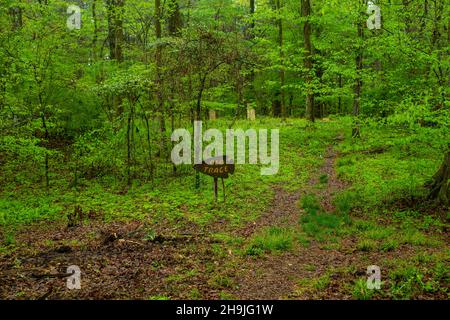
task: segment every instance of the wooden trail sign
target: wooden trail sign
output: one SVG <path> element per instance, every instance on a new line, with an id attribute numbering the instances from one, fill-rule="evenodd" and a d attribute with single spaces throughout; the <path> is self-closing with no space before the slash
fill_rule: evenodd
<path id="1" fill-rule="evenodd" d="M 206 175 L 212 176 L 214 179 L 214 189 L 215 199 L 217 202 L 218 184 L 218 178 L 221 178 L 224 196 L 224 202 L 225 200 L 225 190 L 224 179 L 229 177 L 229 175 L 234 173 L 235 169 L 235 164 L 230 159 L 225 156 L 220 156 L 205 160 L 200 164 L 194 165 L 194 169 Z"/>

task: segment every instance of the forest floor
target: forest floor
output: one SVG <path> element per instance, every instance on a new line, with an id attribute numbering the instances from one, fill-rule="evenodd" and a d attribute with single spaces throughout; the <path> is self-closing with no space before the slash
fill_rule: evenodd
<path id="1" fill-rule="evenodd" d="M 366 136 L 356 143 L 349 135 L 349 121 L 324 119 L 312 129 L 299 120 L 281 124 L 277 120 L 259 123 L 259 126 L 281 127 L 280 175 L 272 177 L 259 177 L 259 170 L 247 165 L 237 169 L 237 173 L 227 180 L 228 201 L 213 203 L 209 182 L 199 191 L 191 191 L 178 184 L 194 181 L 183 176 L 174 177 L 165 189 L 137 187 L 125 194 L 87 185 L 84 193 L 76 199 L 85 214 L 69 228 L 67 214 L 73 210 L 72 202 L 61 196 L 58 189 L 47 202 L 58 208 L 58 213 L 44 220 L 28 221 L 10 228 L 5 224 L 0 228 L 3 238 L 0 253 L 0 298 L 7 299 L 449 299 L 449 239 L 447 210 L 423 201 L 423 180 L 435 170 L 440 160 L 431 149 L 406 157 L 398 135 L 367 130 Z M 66 289 L 66 267 L 77 264 L 81 271 L 81 290 Z M 373 264 L 381 269 L 381 290 L 367 289 L 367 268 Z M 10 194 L 3 192 L 2 196 L 8 207 Z M 15 199 L 26 205 L 26 196 Z M 388 143 L 377 134 L 391 137 Z"/>

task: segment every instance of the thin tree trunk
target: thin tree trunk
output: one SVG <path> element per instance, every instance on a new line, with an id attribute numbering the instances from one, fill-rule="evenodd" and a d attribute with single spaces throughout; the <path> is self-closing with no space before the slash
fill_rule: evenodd
<path id="1" fill-rule="evenodd" d="M 45 107 L 43 107 L 44 103 L 42 95 L 41 91 L 38 95 L 38 100 L 40 109 L 40 113 L 41 117 L 42 127 L 44 130 L 44 139 L 46 140 L 45 145 L 45 149 L 46 149 L 44 161 L 45 176 L 46 188 L 46 192 L 49 193 L 49 158 L 47 150 L 48 141 L 49 137 L 49 133 L 47 124 L 46 119 L 45 110 L 46 112 Z"/>
<path id="2" fill-rule="evenodd" d="M 360 137 L 360 125 L 359 120 L 361 95 L 362 85 L 362 80 L 363 58 L 363 44 L 359 43 L 356 49 L 356 56 L 355 60 L 356 68 L 356 75 L 354 89 L 353 108 L 354 124 L 352 130 L 352 137 Z M 364 34 L 364 23 L 362 20 L 363 15 L 361 13 L 358 17 L 357 26 L 357 34 L 359 41 L 363 42 Z"/>
<path id="3" fill-rule="evenodd" d="M 199 91 L 197 97 L 196 113 L 195 117 L 196 121 L 201 121 L 201 103 L 202 97 L 206 82 L 207 74 L 200 76 L 200 86 Z M 196 190 L 200 188 L 200 176 L 198 171 L 196 171 L 195 186 Z"/>
<path id="4" fill-rule="evenodd" d="M 160 122 L 160 150 L 159 154 L 164 160 L 165 154 L 165 137 L 166 133 L 165 120 L 165 115 L 163 95 L 163 91 L 162 66 L 162 45 L 158 42 L 157 44 L 155 59 L 156 63 L 156 78 L 158 110 L 160 114 L 159 118 Z M 155 31 L 157 40 L 159 41 L 162 37 L 162 28 L 161 23 L 162 15 L 161 0 L 155 0 Z"/>
<path id="5" fill-rule="evenodd" d="M 341 114 L 342 110 L 342 101 L 341 92 L 340 92 L 342 88 L 342 76 L 340 73 L 338 76 L 338 84 L 340 91 L 339 90 L 338 103 L 338 114 Z"/>
<path id="6" fill-rule="evenodd" d="M 181 34 L 181 29 L 183 24 L 178 2 L 178 0 L 170 0 L 169 3 L 169 9 L 170 13 L 168 21 L 168 27 L 170 35 L 175 36 L 180 36 Z"/>
<path id="7" fill-rule="evenodd" d="M 124 36 L 123 31 L 123 24 L 124 4 L 125 0 L 107 0 L 107 6 L 108 28 L 108 36 L 110 52 L 110 58 L 114 59 L 118 62 L 123 62 L 123 53 L 122 49 Z"/>
<path id="8" fill-rule="evenodd" d="M 311 24 L 309 20 L 311 15 L 311 7 L 310 0 L 301 0 L 301 10 L 303 18 L 307 19 L 304 23 L 303 31 L 304 43 L 304 48 L 306 56 L 304 58 L 304 64 L 307 73 L 305 77 L 306 87 L 307 85 L 306 104 L 306 118 L 310 121 L 315 122 L 314 109 L 314 94 L 312 86 L 313 76 L 312 74 L 313 70 L 313 51 L 311 39 L 311 35 L 312 29 Z"/>
<path id="9" fill-rule="evenodd" d="M 444 156 L 444 160 L 439 169 L 433 177 L 431 182 L 427 183 L 426 186 L 430 191 L 428 198 L 431 199 L 436 199 L 440 204 L 448 205 L 450 197 L 449 191 L 450 185 L 449 180 L 450 182 L 450 151 L 447 151 Z"/>
<path id="10" fill-rule="evenodd" d="M 154 179 L 154 166 L 152 154 L 151 140 L 150 137 L 150 127 L 148 118 L 144 111 L 143 112 L 143 116 L 145 120 L 147 135 L 148 153 L 148 155 L 150 163 L 150 175 L 152 183 L 153 183 Z"/>
<path id="11" fill-rule="evenodd" d="M 131 187 L 131 179 L 132 181 L 131 172 L 132 157 L 131 148 L 131 144 L 132 144 L 131 140 L 132 120 L 133 115 L 132 112 L 132 107 L 128 116 L 127 127 L 126 141 L 127 145 L 127 185 Z"/>
<path id="12" fill-rule="evenodd" d="M 281 11 L 282 5 L 281 0 L 276 0 L 277 11 L 278 17 L 277 21 L 278 27 L 278 42 L 279 48 L 280 68 L 279 72 L 280 90 L 280 111 L 282 119 L 286 119 L 285 97 L 285 93 L 284 89 L 285 81 L 284 59 L 283 44 L 283 22 L 281 16 Z"/>
<path id="13" fill-rule="evenodd" d="M 123 24 L 124 4 L 125 0 L 106 0 L 107 9 L 108 31 L 109 53 L 110 59 L 114 60 L 120 63 L 123 61 L 123 57 L 122 48 L 124 36 L 123 33 Z M 115 109 L 119 117 L 123 112 L 123 100 L 121 95 L 113 95 L 112 100 L 112 104 L 114 111 Z"/>
<path id="14" fill-rule="evenodd" d="M 93 36 L 92 41 L 92 54 L 93 60 L 96 60 L 97 56 L 97 51 L 96 49 L 98 37 L 98 32 L 97 15 L 96 8 L 97 0 L 93 0 L 92 7 L 92 18 L 94 26 Z"/>

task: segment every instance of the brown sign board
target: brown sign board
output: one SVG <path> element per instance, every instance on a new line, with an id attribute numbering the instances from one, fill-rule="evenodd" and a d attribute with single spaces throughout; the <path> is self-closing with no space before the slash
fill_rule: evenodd
<path id="1" fill-rule="evenodd" d="M 208 159 L 202 162 L 202 164 L 198 164 L 194 165 L 195 170 L 207 175 L 211 176 L 215 178 L 228 178 L 229 174 L 233 174 L 235 170 L 235 164 L 229 159 L 225 155 L 220 157 L 216 157 Z M 232 163 L 226 163 L 230 161 Z"/>

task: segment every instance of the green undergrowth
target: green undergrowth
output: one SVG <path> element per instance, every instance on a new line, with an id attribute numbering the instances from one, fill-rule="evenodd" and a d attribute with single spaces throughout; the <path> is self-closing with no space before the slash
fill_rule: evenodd
<path id="1" fill-rule="evenodd" d="M 350 191 L 358 195 L 354 199 L 354 205 L 365 208 L 372 208 L 376 206 L 386 206 L 401 200 L 411 203 L 416 199 L 422 198 L 427 192 L 422 185 L 435 173 L 442 160 L 443 152 L 447 146 L 449 133 L 447 129 L 424 128 L 420 127 L 406 128 L 402 126 L 386 125 L 373 121 L 367 121 L 358 140 L 348 137 L 336 148 L 341 152 L 341 156 L 338 160 L 336 169 L 339 177 L 351 183 Z"/>
<path id="2" fill-rule="evenodd" d="M 255 165 L 245 164 L 236 166 L 235 174 L 225 180 L 226 202 L 223 201 L 223 190 L 219 180 L 219 202 L 214 202 L 213 179 L 207 176 L 201 176 L 200 189 L 195 189 L 195 173 L 189 166 L 181 166 L 177 174 L 170 173 L 171 165 L 167 166 L 167 175 L 163 178 L 157 178 L 152 182 L 134 180 L 129 188 L 122 180 L 106 175 L 92 179 L 78 177 L 76 189 L 72 184 L 72 172 L 59 169 L 58 173 L 50 171 L 51 186 L 48 193 L 42 183 L 14 184 L 5 185 L 0 195 L 0 227 L 3 231 L 3 239 L 12 244 L 15 230 L 43 219 L 64 221 L 77 204 L 86 212 L 93 211 L 106 222 L 114 220 L 145 220 L 150 223 L 169 222 L 175 226 L 190 223 L 197 224 L 200 228 L 216 221 L 225 221 L 233 228 L 254 220 L 262 213 L 272 200 L 273 194 L 272 186 L 278 185 L 288 190 L 296 190 L 306 183 L 311 175 L 311 171 L 320 166 L 326 147 L 343 127 L 347 125 L 347 121 L 319 122 L 310 127 L 303 119 L 281 121 L 275 119 L 263 118 L 255 122 L 237 121 L 233 129 L 280 129 L 280 162 L 278 174 L 271 176 L 260 175 L 261 164 Z M 219 120 L 207 123 L 209 128 L 214 127 L 225 130 L 229 124 L 229 120 Z M 55 158 L 50 164 L 51 168 L 58 166 L 64 169 L 64 163 L 57 163 Z"/>

